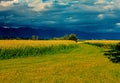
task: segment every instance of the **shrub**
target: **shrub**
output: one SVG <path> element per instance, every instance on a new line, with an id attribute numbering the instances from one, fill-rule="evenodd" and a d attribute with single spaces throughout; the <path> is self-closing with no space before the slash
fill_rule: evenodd
<path id="1" fill-rule="evenodd" d="M 39 39 L 38 36 L 34 35 L 32 35 L 32 40 L 38 40 Z"/>
<path id="2" fill-rule="evenodd" d="M 73 40 L 77 42 L 77 36 L 74 34 L 70 34 L 69 36 L 69 40 Z"/>
<path id="3" fill-rule="evenodd" d="M 110 60 L 115 63 L 119 63 L 120 61 L 120 43 L 117 44 L 113 46 L 112 46 L 110 50 L 105 52 L 105 56 L 106 54 Z"/>
<path id="4" fill-rule="evenodd" d="M 68 40 L 72 40 L 77 42 L 77 36 L 74 34 L 68 34 L 70 35 L 65 35 L 63 38 L 63 39 Z"/>

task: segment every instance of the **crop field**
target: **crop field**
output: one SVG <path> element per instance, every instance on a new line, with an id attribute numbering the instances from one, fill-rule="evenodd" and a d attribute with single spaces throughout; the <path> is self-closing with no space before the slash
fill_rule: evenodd
<path id="1" fill-rule="evenodd" d="M 86 40 L 83 42 L 95 43 L 108 44 L 116 44 L 120 42 L 120 40 Z"/>
<path id="2" fill-rule="evenodd" d="M 92 45 L 85 43 L 84 42 L 89 42 L 84 40 L 83 43 L 77 43 L 73 41 L 59 40 L 40 40 L 42 41 L 36 40 L 0 40 L 0 83 L 120 83 L 120 64 L 118 63 L 114 63 L 107 58 L 104 54 L 104 48 L 102 48 Z M 120 41 L 118 41 L 113 41 L 113 43 L 116 43 Z M 101 43 L 105 43 L 102 40 L 102 42 L 98 41 Z M 110 44 L 112 42 L 110 41 L 109 41 Z M 108 42 L 107 40 L 105 41 Z"/>
<path id="3" fill-rule="evenodd" d="M 50 54 L 51 56 L 51 54 L 60 53 L 68 52 L 68 51 L 73 49 L 73 48 L 77 47 L 77 46 L 76 42 L 72 41 L 62 40 L 64 41 L 58 40 L 60 41 L 48 40 L 44 41 L 44 40 L 39 41 L 27 40 L 1 40 L 0 43 L 0 59 L 7 59 L 21 57 L 33 56 L 42 55 Z"/>
<path id="4" fill-rule="evenodd" d="M 20 47 L 24 47 L 28 46 L 37 47 L 47 46 L 56 45 L 62 45 L 60 44 L 64 45 L 62 44 L 66 45 L 71 44 L 75 44 L 75 42 L 74 41 L 62 40 L 57 40 L 59 41 L 55 40 L 41 40 L 37 41 L 33 40 L 0 40 L 0 48 L 13 48 L 18 47 L 16 48 Z"/>

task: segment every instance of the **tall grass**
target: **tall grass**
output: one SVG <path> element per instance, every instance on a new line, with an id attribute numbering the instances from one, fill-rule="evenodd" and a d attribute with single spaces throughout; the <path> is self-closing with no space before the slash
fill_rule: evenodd
<path id="1" fill-rule="evenodd" d="M 108 49 L 114 48 L 116 44 L 120 42 L 119 40 L 88 40 L 84 41 L 84 43 L 96 46 L 101 47 Z"/>
<path id="2" fill-rule="evenodd" d="M 120 40 L 86 40 L 83 42 L 95 43 L 108 44 L 115 44 L 120 42 Z"/>
<path id="3" fill-rule="evenodd" d="M 33 46 L 35 47 L 31 46 L 21 47 L 16 48 L 18 47 L 12 48 L 0 48 L 0 59 L 7 59 L 21 57 L 31 56 L 35 56 L 48 55 L 49 54 L 50 55 L 58 53 L 67 53 L 71 50 L 79 46 L 76 44 L 63 45 L 65 44 L 61 45 L 63 44 L 60 45 L 54 45 L 46 46 L 42 46 L 38 47 L 40 46 Z"/>
<path id="4" fill-rule="evenodd" d="M 22 47 L 22 48 L 27 46 L 34 47 L 41 47 L 55 45 L 61 45 L 65 44 L 63 45 L 75 44 L 76 42 L 75 41 L 65 40 L 0 40 L 0 48 L 15 48 Z"/>

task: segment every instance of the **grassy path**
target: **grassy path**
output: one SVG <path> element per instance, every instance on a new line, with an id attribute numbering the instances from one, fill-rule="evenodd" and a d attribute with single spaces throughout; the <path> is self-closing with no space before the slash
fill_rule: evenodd
<path id="1" fill-rule="evenodd" d="M 79 48 L 73 50 L 68 54 L 63 54 L 51 55 L 41 56 L 22 58 L 5 60 L 1 60 L 0 63 L 0 83 L 119 83 L 120 81 L 120 64 L 115 64 L 109 61 L 103 54 L 102 49 L 97 47 L 81 43 L 79 47 Z"/>

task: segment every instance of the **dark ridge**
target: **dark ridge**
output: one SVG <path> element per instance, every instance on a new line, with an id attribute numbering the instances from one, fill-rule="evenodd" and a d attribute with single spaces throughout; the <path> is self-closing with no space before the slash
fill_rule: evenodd
<path id="1" fill-rule="evenodd" d="M 61 37 L 65 35 L 65 34 L 69 34 L 73 33 L 76 34 L 79 39 L 106 39 L 113 40 L 111 39 L 118 40 L 120 39 L 120 35 L 119 37 L 120 33 L 118 32 L 85 32 L 77 31 L 73 30 L 75 31 L 69 30 L 63 30 L 52 28 L 52 29 L 50 28 L 49 30 L 49 27 L 42 27 L 42 26 L 38 28 L 33 28 L 28 26 L 26 27 L 22 27 L 18 28 L 8 27 L 10 28 L 6 27 L 6 28 L 2 26 L 0 26 L 0 38 L 31 38 L 33 34 L 34 35 L 35 35 L 42 39 L 49 39 L 55 37 Z"/>

